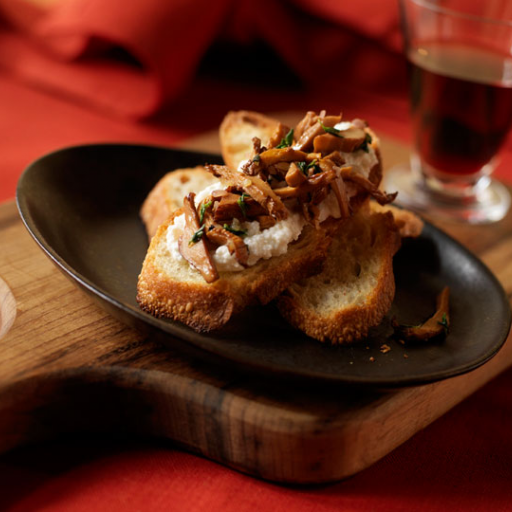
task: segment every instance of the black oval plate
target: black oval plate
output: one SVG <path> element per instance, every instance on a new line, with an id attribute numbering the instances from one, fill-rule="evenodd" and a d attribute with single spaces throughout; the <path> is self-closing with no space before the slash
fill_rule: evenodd
<path id="1" fill-rule="evenodd" d="M 132 145 L 89 145 L 64 149 L 43 157 L 28 167 L 19 181 L 17 192 L 18 208 L 26 227 L 46 253 L 62 271 L 113 315 L 132 326 L 146 331 L 171 347 L 186 349 L 197 355 L 213 357 L 216 361 L 234 363 L 241 371 L 252 370 L 282 376 L 308 378 L 330 383 L 345 383 L 386 387 L 422 384 L 454 376 L 474 369 L 492 357 L 505 341 L 511 322 L 510 306 L 501 285 L 487 268 L 465 248 L 428 223 L 421 237 L 405 243 L 395 258 L 397 294 L 389 316 L 365 341 L 349 346 L 332 346 L 320 343 L 291 328 L 279 315 L 273 306 L 250 308 L 235 318 L 223 329 L 211 334 L 198 334 L 181 324 L 155 318 L 141 311 L 136 302 L 136 282 L 147 248 L 147 238 L 138 214 L 142 201 L 160 177 L 172 169 L 221 162 L 220 156 L 155 147 Z M 451 331 L 445 340 L 405 346 L 393 338 L 389 320 L 394 314 L 403 323 L 419 323 L 433 312 L 436 294 L 446 285 L 451 289 Z M 380 349 L 384 342 L 392 349 L 384 355 Z"/>

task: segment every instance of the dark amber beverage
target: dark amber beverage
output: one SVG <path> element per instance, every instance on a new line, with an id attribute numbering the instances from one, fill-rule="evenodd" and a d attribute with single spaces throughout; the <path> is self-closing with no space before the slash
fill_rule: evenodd
<path id="1" fill-rule="evenodd" d="M 410 63 L 413 130 L 416 137 L 416 150 L 424 166 L 429 166 L 425 171 L 439 179 L 452 179 L 456 176 L 464 177 L 485 173 L 487 165 L 491 162 L 502 146 L 512 124 L 512 60 L 487 50 L 460 45 L 433 44 L 411 49 L 408 53 Z"/>

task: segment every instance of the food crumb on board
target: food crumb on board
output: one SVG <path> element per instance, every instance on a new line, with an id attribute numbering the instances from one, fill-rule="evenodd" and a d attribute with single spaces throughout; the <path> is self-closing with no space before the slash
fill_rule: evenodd
<path id="1" fill-rule="evenodd" d="M 390 346 L 386 344 L 382 344 L 380 348 L 380 351 L 384 354 L 390 351 L 391 349 L 391 347 Z"/>
<path id="2" fill-rule="evenodd" d="M 369 359 L 370 362 L 374 362 L 375 360 L 375 359 L 372 355 Z"/>
<path id="3" fill-rule="evenodd" d="M 406 360 L 409 356 L 407 355 L 409 354 L 404 353 L 403 356 Z"/>

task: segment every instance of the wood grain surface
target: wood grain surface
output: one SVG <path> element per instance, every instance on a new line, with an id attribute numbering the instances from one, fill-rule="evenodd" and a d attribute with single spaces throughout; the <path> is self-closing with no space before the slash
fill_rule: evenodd
<path id="1" fill-rule="evenodd" d="M 509 337 L 503 349 L 490 362 L 468 374 L 429 385 L 387 392 L 365 391 L 348 388 L 304 388 L 277 384 L 204 364 L 162 347 L 109 316 L 61 274 L 30 237 L 20 220 L 14 202 L 0 204 L 0 450 L 4 451 L 24 443 L 37 441 L 69 432 L 129 432 L 172 439 L 184 448 L 250 474 L 275 481 L 298 483 L 326 482 L 341 479 L 368 467 L 461 401 L 512 363 L 512 342 Z M 512 293 L 512 216 L 491 226 L 480 227 L 434 222 L 478 254 L 497 276 L 510 297 Z M 388 166 L 407 160 L 407 149 L 393 141 L 383 140 L 383 152 Z M 210 134 L 189 143 L 186 147 L 216 151 L 216 136 Z"/>

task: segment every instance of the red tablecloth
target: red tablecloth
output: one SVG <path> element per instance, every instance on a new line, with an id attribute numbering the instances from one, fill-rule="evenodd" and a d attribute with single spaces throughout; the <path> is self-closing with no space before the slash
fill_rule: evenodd
<path id="1" fill-rule="evenodd" d="M 96 47 L 75 61 L 85 42 L 75 33 L 61 41 L 53 30 L 74 17 L 83 25 L 88 20 L 72 11 L 84 5 L 77 0 L 43 27 L 30 24 L 32 10 L 17 17 L 10 12 L 8 29 L 0 25 L 0 98 L 0 200 L 12 199 L 20 172 L 32 160 L 59 147 L 90 142 L 127 141 L 171 145 L 200 132 L 216 127 L 227 110 L 244 108 L 263 111 L 325 109 L 367 118 L 376 131 L 408 141 L 409 135 L 404 62 L 397 52 L 395 3 L 362 0 L 352 9 L 336 9 L 328 1 L 262 2 L 259 8 L 269 16 L 273 13 L 285 21 L 284 6 L 293 5 L 296 23 L 278 29 L 265 25 L 265 19 L 251 2 L 241 2 L 236 10 L 230 2 L 220 2 L 204 15 L 214 17 L 210 33 L 193 47 L 195 65 L 215 34 L 223 33 L 222 39 L 248 43 L 261 35 L 304 80 L 267 77 L 249 81 L 221 76 L 208 66 L 197 76 L 192 65 L 176 78 L 160 75 L 158 80 L 145 82 L 136 69 L 113 69 L 110 82 L 95 69 L 88 71 L 88 58 L 105 57 Z M 254 479 L 202 458 L 175 449 L 169 442 L 143 439 L 75 437 L 24 448 L 0 456 L 0 510 L 21 511 L 224 511 L 282 510 L 305 511 L 399 511 L 512 510 L 512 372 L 507 372 L 370 468 L 342 483 L 314 488 L 289 488 Z M 313 75 L 315 49 L 306 63 L 299 62 L 293 44 L 298 44 L 296 31 L 314 14 L 330 22 L 315 21 L 315 27 L 327 29 L 326 38 L 340 54 L 341 66 Z M 134 96 L 111 100 L 123 79 L 135 81 L 128 93 L 143 96 L 157 84 L 163 92 L 133 110 Z M 497 176 L 512 180 L 512 151 L 509 143 Z M 161 54 L 147 56 L 134 49 L 145 70 L 162 68 Z M 50 34 L 45 53 L 36 53 L 32 45 Z M 157 113 L 144 121 L 126 120 L 146 116 L 155 109 Z M 350 27 L 334 38 L 334 27 Z M 115 45 L 120 46 L 124 36 L 120 27 Z M 10 2 L 0 0 L 0 6 L 6 13 Z M 291 45 L 282 34 L 295 34 Z M 117 84 L 113 89 L 100 90 L 111 82 Z M 376 17 L 368 16 L 361 18 L 361 12 L 373 12 Z M 126 27 L 137 28 L 133 21 L 126 20 Z M 142 40 L 149 44 L 160 44 L 161 40 Z M 99 2 L 90 2 L 90 15 Z M 96 86 L 100 97 L 90 94 Z M 66 78 L 77 82 L 60 83 Z"/>

